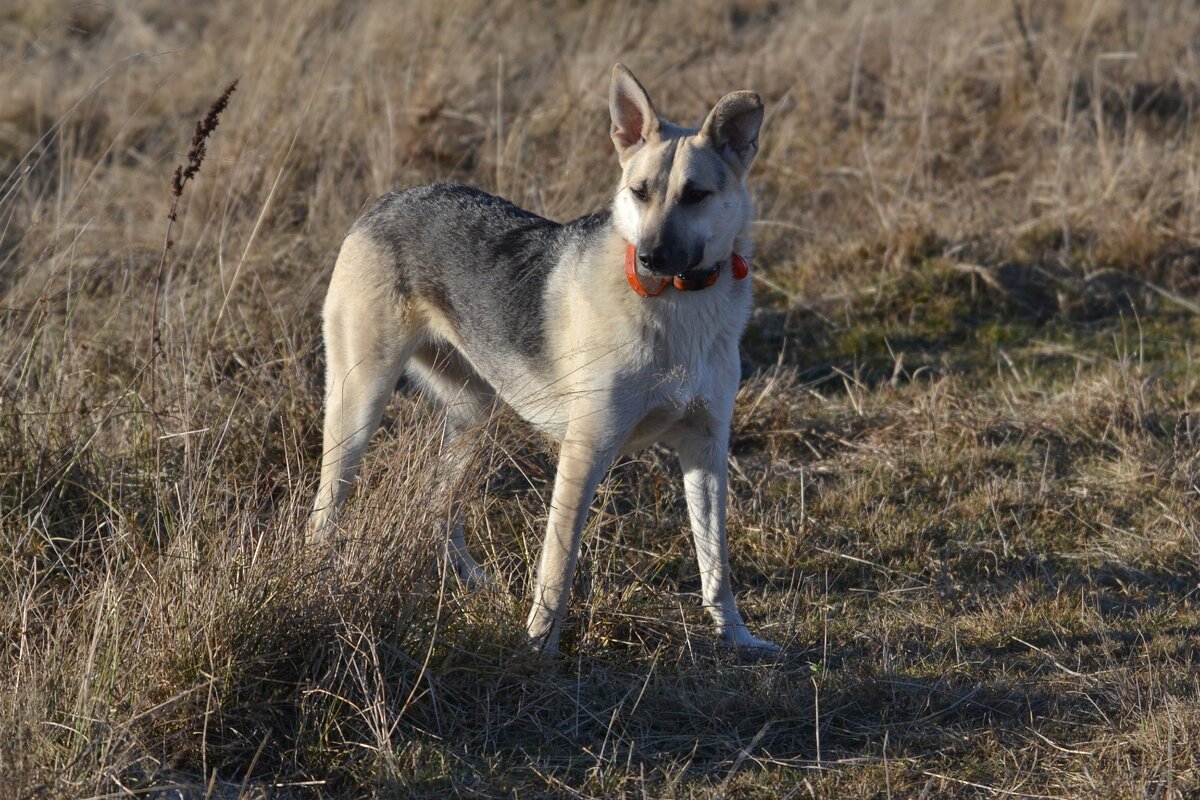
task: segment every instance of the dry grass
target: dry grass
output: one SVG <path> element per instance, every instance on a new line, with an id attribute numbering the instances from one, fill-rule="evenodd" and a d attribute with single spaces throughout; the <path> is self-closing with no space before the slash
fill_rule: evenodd
<path id="1" fill-rule="evenodd" d="M 1191 797 L 1200 791 L 1200 686 L 1197 682 L 1200 430 L 1197 414 L 1200 169 L 1193 113 L 1200 98 L 1199 10 L 1187 2 L 665 2 L 656 4 L 547 2 L 173 4 L 8 3 L 0 16 L 0 797 L 288 796 Z M 446 590 L 431 553 L 446 510 L 436 503 L 438 415 L 416 396 L 398 393 L 349 515 L 349 536 L 336 561 L 312 558 L 296 545 L 317 470 L 322 369 L 317 307 L 340 237 L 368 198 L 395 186 L 462 179 L 559 219 L 602 208 L 617 176 L 605 114 L 606 73 L 617 58 L 630 64 L 674 118 L 695 122 L 725 90 L 757 88 L 769 109 L 753 190 L 759 206 L 758 311 L 749 334 L 733 452 L 731 539 L 740 599 L 757 629 L 788 646 L 778 663 L 739 664 L 710 645 L 673 462 L 658 450 L 617 469 L 597 496 L 563 661 L 548 666 L 526 655 L 519 630 L 554 458 L 507 424 L 485 430 L 466 509 L 476 551 L 498 577 L 499 591 L 471 596 Z M 241 82 L 180 205 L 158 281 L 173 175 L 196 121 L 233 78 Z"/>

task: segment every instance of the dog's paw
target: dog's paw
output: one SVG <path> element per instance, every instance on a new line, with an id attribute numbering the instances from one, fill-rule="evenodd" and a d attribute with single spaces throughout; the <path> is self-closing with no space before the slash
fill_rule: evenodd
<path id="1" fill-rule="evenodd" d="M 549 650 L 523 633 L 517 641 L 511 641 L 506 671 L 514 675 L 531 677 L 552 674 L 558 671 L 563 661 L 562 653 L 557 648 Z"/>
<path id="2" fill-rule="evenodd" d="M 549 660 L 561 659 L 562 653 L 560 647 L 560 624 L 551 616 L 533 614 L 527 624 L 525 638 L 530 650 Z"/>
<path id="3" fill-rule="evenodd" d="M 468 564 L 460 564 L 455 567 L 453 573 L 462 587 L 471 592 L 496 590 L 499 584 L 482 568 L 473 561 Z"/>
<path id="4" fill-rule="evenodd" d="M 766 661 L 777 659 L 783 652 L 782 647 L 772 641 L 752 637 L 752 643 L 736 646 L 736 653 L 741 660 L 749 662 Z"/>
<path id="5" fill-rule="evenodd" d="M 563 654 L 557 642 L 548 642 L 543 638 L 534 637 L 526 633 L 524 637 L 524 648 L 519 648 L 525 652 L 522 660 L 528 666 L 535 666 L 540 670 L 553 669 L 554 665 L 560 663 L 563 659 Z"/>
<path id="6" fill-rule="evenodd" d="M 750 659 L 758 659 L 769 658 L 781 653 L 782 649 L 778 644 L 752 635 L 744 625 L 727 627 L 721 634 L 722 644 L 727 647 L 736 650 L 739 656 Z"/>

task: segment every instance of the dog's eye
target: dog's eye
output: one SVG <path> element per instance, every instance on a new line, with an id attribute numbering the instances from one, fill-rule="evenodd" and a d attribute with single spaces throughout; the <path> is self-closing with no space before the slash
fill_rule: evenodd
<path id="1" fill-rule="evenodd" d="M 643 184 L 631 188 L 630 190 L 634 197 L 640 201 L 645 202 L 648 198 L 648 191 L 646 186 Z"/>
<path id="2" fill-rule="evenodd" d="M 701 202 L 709 196 L 711 192 L 694 187 L 685 187 L 680 199 L 680 203 L 684 205 L 692 205 Z"/>

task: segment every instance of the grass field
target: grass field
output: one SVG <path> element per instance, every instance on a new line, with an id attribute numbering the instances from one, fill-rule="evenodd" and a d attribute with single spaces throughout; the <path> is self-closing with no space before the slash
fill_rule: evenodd
<path id="1" fill-rule="evenodd" d="M 1107 0 L 516 2 L 16 2 L 0 12 L 0 798 L 117 797 L 1047 797 L 1184 798 L 1200 796 L 1200 304 L 1200 10 L 1193 3 Z M 725 91 L 755 88 L 769 108 L 751 184 L 757 207 L 756 314 L 747 335 L 731 459 L 731 547 L 738 598 L 755 631 L 786 645 L 779 660 L 745 664 L 714 646 L 702 607 L 676 464 L 659 449 L 616 467 L 594 502 L 561 661 L 545 663 L 526 651 L 521 624 L 554 468 L 554 452 L 510 419 L 481 430 L 472 478 L 461 488 L 472 546 L 499 586 L 475 595 L 445 587 L 433 553 L 448 512 L 439 494 L 439 413 L 415 393 L 397 393 L 370 456 L 336 558 L 305 553 L 300 540 L 318 469 L 323 371 L 318 309 L 341 236 L 369 199 L 393 187 L 458 179 L 560 220 L 603 208 L 619 174 L 608 135 L 607 76 L 614 60 L 630 64 L 671 119 L 696 124 Z M 169 224 L 175 166 L 186 162 L 195 124 L 235 78 L 238 85 Z"/>

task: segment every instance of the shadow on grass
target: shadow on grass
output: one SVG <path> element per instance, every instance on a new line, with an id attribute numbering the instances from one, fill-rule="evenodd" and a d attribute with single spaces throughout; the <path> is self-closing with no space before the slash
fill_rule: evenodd
<path id="1" fill-rule="evenodd" d="M 746 665 L 719 653 L 656 653 L 618 662 L 609 653 L 588 652 L 532 675 L 492 660 L 467 656 L 422 677 L 428 688 L 409 710 L 401 727 L 414 739 L 459 767 L 432 779 L 426 789 L 463 784 L 497 791 L 528 786 L 531 775 L 550 776 L 543 788 L 559 783 L 601 791 L 608 775 L 646 775 L 652 783 L 679 776 L 705 783 L 719 783 L 734 770 L 894 758 L 953 757 L 981 746 L 978 741 L 1016 743 L 1043 726 L 1094 724 L 1114 707 L 1103 691 L 1077 687 L 1052 690 L 1033 679 L 984 680 L 883 669 L 875 660 L 846 658 L 838 665 L 821 669 L 803 653 L 793 653 L 774 663 Z M 421 787 L 418 774 L 397 775 L 398 785 Z"/>
<path id="2" fill-rule="evenodd" d="M 499 615 L 480 623 L 469 612 L 445 618 L 431 650 L 425 642 L 436 609 L 407 606 L 393 619 L 387 603 L 368 612 L 362 628 L 334 621 L 340 610 L 307 606 L 260 610 L 231 642 L 229 669 L 206 713 L 203 750 L 176 747 L 176 768 L 214 767 L 224 779 L 250 774 L 259 780 L 322 780 L 321 791 L 352 790 L 369 774 L 376 785 L 419 792 L 548 790 L 563 784 L 602 794 L 609 781 L 642 774 L 651 786 L 680 778 L 717 785 L 733 771 L 900 758 L 954 759 L 973 750 L 1027 741 L 1031 731 L 1057 737 L 1065 727 L 1099 724 L 1119 711 L 1118 702 L 1100 681 L 1063 681 L 1058 663 L 1034 648 L 1144 647 L 1146 639 L 1125 634 L 1035 639 L 973 653 L 987 664 L 956 669 L 954 654 L 925 642 L 894 641 L 895 652 L 920 652 L 921 668 L 891 666 L 867 638 L 829 644 L 838 657 L 823 664 L 820 649 L 790 647 L 780 659 L 747 664 L 703 639 L 672 641 L 671 636 L 635 646 L 610 641 L 567 648 L 567 656 L 550 662 L 527 651 L 515 620 Z M 198 717 L 179 721 L 176 736 L 194 735 Z M 1195 637 L 1195 629 L 1179 629 L 1179 637 Z M 195 764 L 177 755 L 191 751 Z"/>
<path id="3" fill-rule="evenodd" d="M 900 383 L 948 374 L 995 374 L 998 363 L 1036 341 L 1058 342 L 1063 348 L 1038 354 L 1038 366 L 1075 366 L 1074 351 L 1113 355 L 1113 334 L 1127 339 L 1132 325 L 1137 346 L 1153 346 L 1156 333 L 1173 334 L 1185 312 L 1131 271 L 1116 268 L 1100 269 L 1085 274 L 1044 262 L 1005 261 L 992 266 L 967 265 L 932 256 L 858 294 L 812 308 L 789 307 L 785 297 L 766 292 L 743 341 L 744 372 L 748 375 L 781 362 L 797 369 L 802 380 L 820 391 L 841 391 L 849 382 L 871 387 L 887 382 Z M 1172 250 L 1160 257 L 1161 267 L 1145 267 L 1152 280 L 1162 271 L 1170 284 L 1182 280 L 1191 288 L 1193 264 L 1200 256 L 1191 250 L 1181 255 Z"/>

